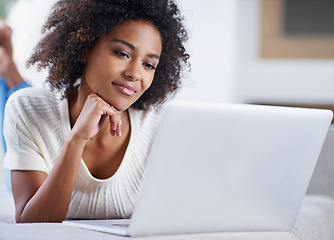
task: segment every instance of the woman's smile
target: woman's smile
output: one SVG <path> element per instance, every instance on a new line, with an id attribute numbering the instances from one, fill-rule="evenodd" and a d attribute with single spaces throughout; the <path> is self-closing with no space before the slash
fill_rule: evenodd
<path id="1" fill-rule="evenodd" d="M 118 83 L 112 82 L 112 85 L 115 86 L 116 89 L 120 92 L 126 95 L 131 97 L 135 95 L 137 91 L 135 87 L 134 86 L 130 84 Z"/>

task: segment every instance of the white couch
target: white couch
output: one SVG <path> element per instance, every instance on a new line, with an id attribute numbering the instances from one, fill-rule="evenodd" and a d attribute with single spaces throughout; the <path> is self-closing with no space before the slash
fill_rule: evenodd
<path id="1" fill-rule="evenodd" d="M 190 239 L 199 240 L 197 239 L 214 240 L 334 240 L 334 126 L 331 126 L 329 131 L 306 196 L 304 200 L 294 227 L 290 232 L 249 232 L 227 233 L 218 233 L 168 236 L 156 236 L 144 238 L 134 238 L 139 240 L 144 239 L 151 240 L 155 239 L 186 240 Z M 57 223 L 15 224 L 14 217 L 14 205 L 11 195 L 5 188 L 4 184 L 0 184 L 0 239 L 32 239 L 37 240 L 41 239 L 45 240 L 52 239 L 78 239 L 82 240 L 91 239 L 128 239 L 124 237 L 86 230 L 74 228 Z"/>

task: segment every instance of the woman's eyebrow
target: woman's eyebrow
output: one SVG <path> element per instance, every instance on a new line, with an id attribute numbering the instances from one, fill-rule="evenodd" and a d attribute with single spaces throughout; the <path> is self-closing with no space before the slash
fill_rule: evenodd
<path id="1" fill-rule="evenodd" d="M 155 58 L 159 60 L 160 60 L 160 57 L 156 54 L 148 54 L 148 57 Z"/>
<path id="2" fill-rule="evenodd" d="M 122 44 L 134 50 L 136 49 L 134 45 L 126 41 L 119 39 L 113 39 L 112 42 L 117 42 Z M 159 60 L 160 60 L 160 56 L 156 54 L 152 53 L 153 54 L 148 54 L 148 57 L 155 58 Z"/>
<path id="3" fill-rule="evenodd" d="M 126 41 L 119 39 L 114 39 L 111 41 L 116 42 L 117 42 L 129 47 L 134 50 L 135 50 L 135 49 L 134 45 Z"/>

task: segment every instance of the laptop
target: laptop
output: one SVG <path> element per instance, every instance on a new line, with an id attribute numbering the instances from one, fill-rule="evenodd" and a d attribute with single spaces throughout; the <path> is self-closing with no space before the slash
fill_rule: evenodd
<path id="1" fill-rule="evenodd" d="M 328 110 L 237 104 L 174 101 L 167 105 L 149 155 L 146 176 L 131 219 L 121 220 L 97 220 L 63 221 L 66 225 L 129 236 L 139 236 L 219 232 L 254 231 L 288 231 L 293 228 L 330 124 L 333 114 Z"/>

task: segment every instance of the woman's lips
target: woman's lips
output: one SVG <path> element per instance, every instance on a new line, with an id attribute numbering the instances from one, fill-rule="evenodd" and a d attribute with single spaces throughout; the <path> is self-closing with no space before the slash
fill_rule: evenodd
<path id="1" fill-rule="evenodd" d="M 122 93 L 128 96 L 132 96 L 135 95 L 136 91 L 136 90 L 133 86 L 125 84 L 121 84 L 115 83 L 113 82 L 112 84 Z"/>

